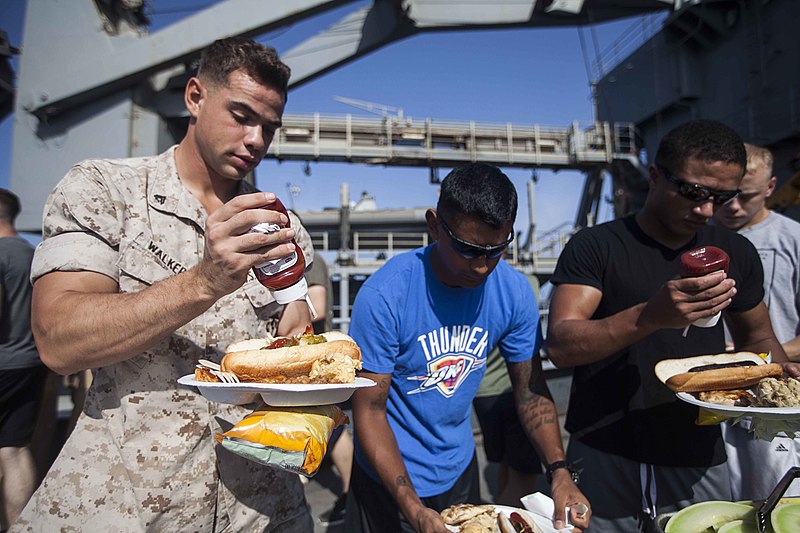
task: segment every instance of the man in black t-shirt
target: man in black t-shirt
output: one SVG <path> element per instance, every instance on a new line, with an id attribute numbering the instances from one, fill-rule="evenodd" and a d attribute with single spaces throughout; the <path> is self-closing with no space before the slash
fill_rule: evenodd
<path id="1" fill-rule="evenodd" d="M 696 426 L 697 409 L 681 402 L 655 378 L 653 367 L 661 359 L 724 352 L 723 322 L 709 328 L 690 327 L 684 337 L 683 330 L 694 321 L 721 312 L 734 333 L 736 349 L 772 353 L 775 362 L 787 360 L 774 334 L 763 299 L 763 272 L 757 251 L 746 239 L 723 228 L 707 225 L 715 210 L 736 195 L 745 170 L 746 156 L 741 138 L 729 127 L 714 121 L 696 120 L 679 126 L 664 136 L 649 172 L 649 192 L 643 208 L 635 215 L 580 231 L 565 247 L 551 282 L 556 286 L 551 301 L 546 351 L 558 367 L 575 367 L 566 425 L 572 436 L 567 454 L 581 473 L 581 488 L 593 505 L 592 532 L 649 530 L 656 514 L 673 510 L 697 501 L 731 499 L 725 454 L 718 426 Z M 709 244 L 724 249 L 730 257 L 729 273 L 718 272 L 699 277 L 679 279 L 679 257 L 685 251 Z"/>

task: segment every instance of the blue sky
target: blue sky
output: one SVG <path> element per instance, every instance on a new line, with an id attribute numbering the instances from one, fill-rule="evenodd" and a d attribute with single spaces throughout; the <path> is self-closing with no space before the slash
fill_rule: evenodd
<path id="1" fill-rule="evenodd" d="M 567 126 L 576 120 L 590 123 L 592 116 L 589 82 L 578 28 L 490 30 L 422 34 L 394 43 L 290 92 L 287 113 L 367 113 L 333 100 L 336 95 L 402 108 L 407 118 L 510 123 Z M 312 162 L 310 176 L 305 176 L 302 163 L 264 161 L 256 171 L 259 188 L 273 191 L 300 212 L 338 206 L 340 182 L 349 182 L 353 201 L 365 190 L 375 197 L 379 208 L 427 207 L 435 204 L 438 191 L 429 181 L 429 170 Z M 537 227 L 543 231 L 574 220 L 584 175 L 570 171 L 539 171 L 536 192 Z M 277 31 L 260 39 L 282 53 L 337 20 L 343 14 L 355 8 L 351 5 Z M 623 35 L 638 30 L 638 19 L 626 19 L 582 29 L 590 61 L 596 56 L 595 41 L 601 52 Z M 208 0 L 156 0 L 150 2 L 155 30 L 214 2 Z M 0 0 L 0 28 L 7 32 L 12 45 L 22 46 L 24 0 Z M 10 177 L 12 115 L 0 123 L 0 186 L 8 187 Z M 521 204 L 516 229 L 525 230 L 528 224 L 526 186 L 531 170 L 504 169 L 518 188 Z M 293 203 L 287 188 L 299 187 L 299 194 Z M 601 208 L 601 218 L 610 217 L 610 206 Z"/>

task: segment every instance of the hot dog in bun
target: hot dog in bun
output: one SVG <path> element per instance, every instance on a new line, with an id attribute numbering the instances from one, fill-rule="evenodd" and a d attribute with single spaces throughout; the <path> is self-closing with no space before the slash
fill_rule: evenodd
<path id="1" fill-rule="evenodd" d="M 355 381 L 355 371 L 361 368 L 361 351 L 351 337 L 341 332 L 328 332 L 316 335 L 309 329 L 304 334 L 296 337 L 279 337 L 272 339 L 251 339 L 229 345 L 220 365 L 222 371 L 234 373 L 243 382 L 302 384 L 323 383 L 351 383 Z"/>
<path id="2" fill-rule="evenodd" d="M 507 519 L 502 513 L 499 517 L 498 523 L 501 533 L 542 533 L 542 529 L 526 515 L 519 512 L 511 512 Z"/>
<path id="3" fill-rule="evenodd" d="M 663 360 L 656 364 L 655 369 L 656 377 L 674 392 L 698 392 L 747 388 L 758 383 L 762 379 L 768 377 L 780 377 L 783 371 L 780 364 L 768 364 L 757 354 L 749 352 L 740 352 L 728 354 L 707 355 L 678 359 L 671 359 Z"/>

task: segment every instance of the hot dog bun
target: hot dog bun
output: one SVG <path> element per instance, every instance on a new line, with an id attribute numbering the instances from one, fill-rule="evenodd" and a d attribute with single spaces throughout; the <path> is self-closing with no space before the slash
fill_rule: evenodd
<path id="1" fill-rule="evenodd" d="M 260 350 L 265 348 L 276 339 L 274 337 L 270 336 L 265 338 L 256 338 L 239 341 L 229 344 L 226 350 L 226 353 L 251 350 Z"/>
<path id="2" fill-rule="evenodd" d="M 498 524 L 500 533 L 518 533 L 514 526 L 512 522 L 502 513 L 498 513 Z"/>
<path id="3" fill-rule="evenodd" d="M 746 367 L 727 368 L 690 373 L 679 374 L 670 378 L 666 383 L 669 388 L 675 392 L 697 392 L 715 390 L 737 389 L 754 385 L 764 378 L 769 377 L 781 377 L 783 370 L 780 364 L 765 364 Z"/>
<path id="4" fill-rule="evenodd" d="M 339 332 L 328 332 L 322 334 L 326 341 L 310 344 L 304 342 L 304 336 L 299 337 L 300 345 L 269 349 L 265 349 L 270 343 L 262 339 L 251 340 L 234 344 L 229 347 L 220 364 L 222 370 L 234 373 L 241 382 L 282 383 L 351 383 L 355 381 L 355 371 L 361 368 L 361 351 L 351 337 Z"/>
<path id="5" fill-rule="evenodd" d="M 778 364 L 768 364 L 757 354 L 750 352 L 740 352 L 728 354 L 707 355 L 678 359 L 669 359 L 660 361 L 655 368 L 656 377 L 674 392 L 696 392 L 745 388 L 756 384 L 765 377 L 778 377 L 782 375 L 782 367 Z M 725 365 L 742 362 L 750 362 L 753 366 L 735 366 L 720 368 L 714 368 L 693 372 L 689 370 L 712 365 Z"/>
<path id="6" fill-rule="evenodd" d="M 750 361 L 756 365 L 760 365 L 765 363 L 764 359 L 757 354 L 750 352 L 738 352 L 734 353 L 726 353 L 711 355 L 703 355 L 685 358 L 665 359 L 658 362 L 655 366 L 655 373 L 657 377 L 662 383 L 666 383 L 669 378 L 677 374 L 689 372 L 690 369 L 711 364 L 725 364 L 744 361 Z"/>

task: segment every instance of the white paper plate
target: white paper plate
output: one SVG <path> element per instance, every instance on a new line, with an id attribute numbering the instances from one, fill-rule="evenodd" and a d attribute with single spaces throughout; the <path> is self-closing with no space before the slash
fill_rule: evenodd
<path id="1" fill-rule="evenodd" d="M 545 533 L 552 533 L 569 532 L 569 529 L 558 530 L 553 527 L 552 520 L 549 519 L 524 509 L 501 505 L 494 505 L 495 510 L 499 513 L 503 514 L 508 518 L 512 512 L 516 512 L 527 517 L 535 523 Z M 447 527 L 451 531 L 456 532 L 460 531 L 460 526 L 447 526 Z"/>
<path id="2" fill-rule="evenodd" d="M 179 384 L 187 386 L 197 387 L 202 395 L 210 401 L 240 405 L 256 401 L 259 395 L 266 404 L 274 406 L 301 406 L 335 404 L 345 401 L 351 396 L 356 389 L 374 386 L 375 382 L 366 378 L 356 377 L 355 383 L 337 384 L 285 384 L 243 383 L 235 384 L 208 382 L 198 382 L 193 373 L 177 379 Z"/>
<path id="3" fill-rule="evenodd" d="M 800 419 L 800 407 L 752 407 L 728 406 L 701 401 L 690 393 L 680 392 L 675 395 L 683 401 L 703 408 L 714 413 L 729 417 L 752 416 L 756 418 L 771 419 Z"/>

